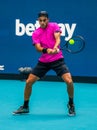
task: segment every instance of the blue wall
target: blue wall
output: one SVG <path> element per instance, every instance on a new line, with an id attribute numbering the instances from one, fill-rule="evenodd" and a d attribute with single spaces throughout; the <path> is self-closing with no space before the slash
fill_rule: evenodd
<path id="1" fill-rule="evenodd" d="M 74 30 L 73 35 L 81 35 L 85 38 L 86 44 L 86 45 L 85 49 L 81 53 L 73 55 L 66 52 L 64 52 L 64 56 L 67 64 L 73 76 L 92 76 L 97 77 L 97 9 L 96 4 L 97 6 L 97 0 L 89 0 L 88 2 L 84 0 L 65 0 L 58 0 L 60 1 L 52 0 L 47 1 L 45 0 L 35 0 L 37 1 L 29 0 L 19 0 L 15 1 L 11 0 L 7 1 L 8 0 L 3 0 L 5 1 L 0 2 L 0 65 L 4 65 L 5 69 L 4 70 L 0 70 L 0 73 L 13 73 L 17 74 L 18 72 L 18 68 L 22 66 L 24 67 L 27 66 L 31 66 L 33 67 L 37 62 L 38 58 L 40 54 L 37 53 L 35 49 L 32 45 L 32 42 L 30 34 L 34 32 L 33 31 L 37 25 L 36 22 L 37 18 L 37 14 L 40 10 L 44 10 L 48 11 L 50 17 L 50 21 L 55 21 L 53 22 L 61 23 L 62 31 L 63 32 L 61 37 L 62 41 L 61 45 L 62 44 L 64 39 L 68 38 L 68 35 L 67 24 L 71 30 L 72 25 L 76 25 Z M 50 71 L 47 75 L 51 74 L 55 75 L 54 71 Z"/>

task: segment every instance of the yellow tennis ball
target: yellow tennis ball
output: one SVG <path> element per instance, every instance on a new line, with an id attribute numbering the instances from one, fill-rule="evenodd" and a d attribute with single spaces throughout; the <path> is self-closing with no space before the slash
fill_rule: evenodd
<path id="1" fill-rule="evenodd" d="M 69 42 L 69 44 L 73 45 L 75 42 L 73 39 L 70 39 Z"/>

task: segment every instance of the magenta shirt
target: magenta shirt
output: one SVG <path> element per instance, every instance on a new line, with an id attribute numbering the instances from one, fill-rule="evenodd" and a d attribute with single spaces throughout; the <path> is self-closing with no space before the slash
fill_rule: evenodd
<path id="1" fill-rule="evenodd" d="M 44 48 L 49 48 L 53 49 L 54 45 L 55 45 L 55 41 L 54 34 L 55 32 L 60 31 L 61 33 L 61 31 L 57 23 L 49 23 L 47 27 L 46 28 L 42 28 L 40 27 L 34 31 L 32 36 L 33 44 L 42 44 L 40 45 Z M 60 53 L 54 54 L 49 54 L 45 53 L 44 55 L 42 52 L 41 58 L 40 56 L 39 61 L 44 62 L 42 63 L 47 63 L 58 60 L 58 59 L 63 58 L 62 51 L 58 52 Z"/>

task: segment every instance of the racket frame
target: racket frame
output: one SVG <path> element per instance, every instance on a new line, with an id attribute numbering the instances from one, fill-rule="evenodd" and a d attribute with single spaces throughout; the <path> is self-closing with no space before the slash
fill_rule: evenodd
<path id="1" fill-rule="evenodd" d="M 75 36 L 74 36 L 69 39 L 63 46 L 61 49 L 61 50 L 65 50 L 70 53 L 75 54 L 80 52 L 84 49 L 85 45 L 85 41 L 83 37 L 79 35 Z M 74 39 L 77 38 L 77 39 L 82 41 L 81 42 L 82 45 L 79 50 L 75 51 L 73 51 L 67 47 L 70 45 L 69 41 L 70 39 Z M 73 46 L 72 44 L 71 46 Z M 75 40 L 75 42 L 76 42 L 76 41 Z M 75 44 L 75 43 L 74 42 L 74 44 Z"/>

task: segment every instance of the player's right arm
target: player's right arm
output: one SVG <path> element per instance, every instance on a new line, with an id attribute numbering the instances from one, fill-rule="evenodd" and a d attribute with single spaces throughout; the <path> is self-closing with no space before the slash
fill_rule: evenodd
<path id="1" fill-rule="evenodd" d="M 42 52 L 43 48 L 44 47 L 41 47 L 40 43 L 37 43 L 36 45 L 35 43 L 35 47 L 38 52 Z"/>

